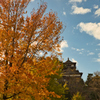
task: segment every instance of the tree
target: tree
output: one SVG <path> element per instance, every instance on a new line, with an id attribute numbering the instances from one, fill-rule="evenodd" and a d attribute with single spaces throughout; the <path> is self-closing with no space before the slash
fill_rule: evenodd
<path id="1" fill-rule="evenodd" d="M 73 96 L 72 100 L 84 100 L 84 99 L 79 92 L 76 92 L 78 93 Z"/>
<path id="2" fill-rule="evenodd" d="M 68 97 L 67 99 L 66 94 L 68 94 L 68 89 L 67 84 L 65 84 L 63 85 L 59 83 L 59 79 L 62 77 L 61 73 L 63 65 L 63 64 L 61 61 L 60 63 L 58 59 L 56 63 L 59 63 L 61 67 L 60 68 L 57 72 L 57 74 L 51 75 L 47 77 L 51 77 L 50 78 L 47 88 L 48 90 L 54 92 L 60 96 L 62 96 L 60 98 L 54 97 L 51 95 L 50 96 L 51 100 L 68 100 Z"/>
<path id="3" fill-rule="evenodd" d="M 44 14 L 45 11 L 47 6 L 44 2 L 37 10 L 36 12 L 33 8 L 33 11 L 31 13 L 31 17 L 26 17 L 25 19 L 24 14 L 28 13 L 25 11 L 27 7 L 30 2 L 30 0 L 0 0 L 0 61 L 0 73 L 1 71 L 0 80 L 0 90 L 1 96 L 0 94 L 1 99 L 5 100 L 10 99 L 30 100 L 32 95 L 36 100 L 42 100 L 45 98 L 49 99 L 49 95 L 57 96 L 54 92 L 50 92 L 46 89 L 47 83 L 48 85 L 49 80 L 46 76 L 53 74 L 55 74 L 57 69 L 59 69 L 59 65 L 54 63 L 55 59 L 53 62 L 52 58 L 54 55 L 58 55 L 56 48 L 58 48 L 61 41 L 59 40 L 61 32 L 62 27 L 62 23 L 58 19 L 56 14 L 52 12 L 52 11 L 46 14 Z M 38 61 L 40 52 L 42 52 L 44 57 L 46 56 L 47 52 L 51 52 L 51 56 L 44 59 L 44 58 Z M 53 69 L 57 68 L 56 69 L 56 70 Z"/>
<path id="4" fill-rule="evenodd" d="M 90 86 L 90 83 L 92 79 L 93 74 L 88 74 L 87 79 L 85 83 L 87 86 Z"/>
<path id="5" fill-rule="evenodd" d="M 98 72 L 94 72 L 94 76 L 93 74 L 89 74 L 87 78 L 86 84 L 92 89 L 96 91 L 96 90 L 100 91 L 100 72 L 96 71 Z"/>
<path id="6" fill-rule="evenodd" d="M 91 100 L 99 100 L 100 98 L 100 72 L 96 71 L 98 72 L 94 72 L 94 74 L 88 74 L 87 80 L 86 83 L 86 88 L 85 91 L 86 89 L 85 94 L 86 99 Z"/>
<path id="7" fill-rule="evenodd" d="M 71 100 L 75 93 L 76 95 L 78 91 L 79 92 L 79 94 L 80 92 L 83 97 L 84 87 L 84 83 L 83 79 L 74 78 L 70 77 L 67 83 L 69 84 L 67 85 L 69 89 L 68 92 L 70 94 L 67 95 L 68 99 L 69 100 Z M 76 100 L 77 100 L 77 99 L 76 98 Z"/>

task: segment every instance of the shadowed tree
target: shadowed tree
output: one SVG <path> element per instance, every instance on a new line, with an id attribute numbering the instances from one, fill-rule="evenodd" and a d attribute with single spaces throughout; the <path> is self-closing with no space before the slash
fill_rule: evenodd
<path id="1" fill-rule="evenodd" d="M 59 83 L 59 79 L 62 78 L 61 72 L 62 70 L 63 64 L 60 60 L 60 63 L 58 59 L 56 63 L 59 63 L 60 67 L 61 66 L 59 70 L 58 69 L 57 74 L 52 75 L 48 76 L 50 78 L 47 88 L 48 90 L 53 92 L 53 91 L 60 96 L 62 96 L 60 98 L 54 97 L 51 95 L 50 96 L 51 100 L 68 100 L 68 97 L 65 96 L 68 94 L 68 88 L 66 83 L 63 85 Z"/>
<path id="2" fill-rule="evenodd" d="M 86 83 L 85 95 L 86 99 L 91 100 L 99 100 L 100 98 L 100 72 L 96 71 L 98 72 L 94 72 L 94 74 L 88 74 L 87 80 Z"/>

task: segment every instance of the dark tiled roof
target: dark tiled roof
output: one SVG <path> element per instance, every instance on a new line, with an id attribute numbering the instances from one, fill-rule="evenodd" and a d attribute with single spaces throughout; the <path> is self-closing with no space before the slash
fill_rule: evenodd
<path id="1" fill-rule="evenodd" d="M 69 57 L 68 60 L 64 63 L 70 63 L 75 64 L 77 62 L 73 62 L 69 60 Z"/>

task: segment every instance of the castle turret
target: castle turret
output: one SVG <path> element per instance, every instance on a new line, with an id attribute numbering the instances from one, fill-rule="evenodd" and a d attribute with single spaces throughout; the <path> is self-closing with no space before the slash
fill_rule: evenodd
<path id="1" fill-rule="evenodd" d="M 69 79 L 73 78 L 76 79 L 74 78 L 78 79 L 81 79 L 81 77 L 83 73 L 78 71 L 77 69 L 76 71 L 76 62 L 73 62 L 69 60 L 69 57 L 68 59 L 64 64 L 63 62 L 64 66 L 63 67 L 62 74 L 64 81 L 68 81 Z"/>

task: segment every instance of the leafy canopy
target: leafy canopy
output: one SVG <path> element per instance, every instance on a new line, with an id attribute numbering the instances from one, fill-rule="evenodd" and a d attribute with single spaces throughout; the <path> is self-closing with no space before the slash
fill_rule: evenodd
<path id="1" fill-rule="evenodd" d="M 9 99 L 22 100 L 30 100 L 32 95 L 36 100 L 42 100 L 45 98 L 49 99 L 48 95 L 58 96 L 53 92 L 49 92 L 46 88 L 47 85 L 49 81 L 49 78 L 45 77 L 46 76 L 53 74 L 57 73 L 56 72 L 59 68 L 58 64 L 53 63 L 57 60 L 53 60 L 54 55 L 58 55 L 57 51 L 56 50 L 59 46 L 60 40 L 59 40 L 61 32 L 62 27 L 62 23 L 58 19 L 56 14 L 52 12 L 52 11 L 46 14 L 44 14 L 45 11 L 47 7 L 46 3 L 43 3 L 37 10 L 37 11 L 33 10 L 31 13 L 31 17 L 27 16 L 25 19 L 24 14 L 26 14 L 26 11 L 25 11 L 27 7 L 30 2 L 30 0 L 0 0 L 0 73 L 1 71 L 0 80 L 0 90 L 1 96 L 0 94 L 1 99 L 5 100 Z M 47 54 L 47 52 L 51 52 L 51 56 L 44 59 L 44 58 Z M 42 51 L 44 57 L 39 60 L 39 56 Z"/>

